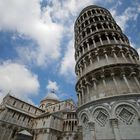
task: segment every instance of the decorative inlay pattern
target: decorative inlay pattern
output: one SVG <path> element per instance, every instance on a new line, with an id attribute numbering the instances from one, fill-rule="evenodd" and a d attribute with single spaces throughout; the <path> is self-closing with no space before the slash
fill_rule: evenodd
<path id="1" fill-rule="evenodd" d="M 97 109 L 94 113 L 93 115 L 96 121 L 99 125 L 103 127 L 103 125 L 104 127 L 109 118 L 109 115 L 107 111 L 103 109 Z"/>
<path id="2" fill-rule="evenodd" d="M 123 105 L 119 106 L 116 110 L 116 114 L 117 118 L 118 118 L 122 121 L 128 125 L 132 124 L 132 123 L 136 116 L 136 114 L 135 110 L 131 107 L 127 105 Z"/>

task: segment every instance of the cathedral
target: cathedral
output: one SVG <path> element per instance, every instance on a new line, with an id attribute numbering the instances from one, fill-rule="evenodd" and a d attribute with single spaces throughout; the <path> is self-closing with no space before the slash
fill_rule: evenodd
<path id="1" fill-rule="evenodd" d="M 126 35 L 122 31 L 113 18 L 110 12 L 106 9 L 102 7 L 94 5 L 90 5 L 82 10 L 75 22 L 74 30 L 75 34 L 75 59 L 76 63 L 75 68 L 75 72 L 77 77 L 77 81 L 75 88 L 77 93 L 78 101 L 76 105 L 72 99 L 69 99 L 61 101 L 57 96 L 53 90 L 40 102 L 39 108 L 8 94 L 4 98 L 0 106 L 0 140 L 140 140 L 140 65 L 139 56 L 136 50 L 131 45 Z"/>

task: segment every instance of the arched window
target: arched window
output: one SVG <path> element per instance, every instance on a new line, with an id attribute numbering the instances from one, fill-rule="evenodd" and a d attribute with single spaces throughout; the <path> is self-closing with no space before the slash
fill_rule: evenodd
<path id="1" fill-rule="evenodd" d="M 90 37 L 88 40 L 89 45 L 92 45 L 93 43 L 93 41 Z"/>
<path id="2" fill-rule="evenodd" d="M 81 21 L 83 21 L 83 17 L 81 16 L 80 20 L 81 18 Z"/>
<path id="3" fill-rule="evenodd" d="M 109 23 L 109 26 L 112 30 L 113 27 L 111 23 Z"/>
<path id="4" fill-rule="evenodd" d="M 110 40 L 113 40 L 113 38 L 112 34 L 109 34 L 108 36 Z"/>
<path id="5" fill-rule="evenodd" d="M 97 13 L 100 13 L 100 11 L 101 10 L 97 9 Z"/>
<path id="6" fill-rule="evenodd" d="M 99 21 L 97 16 L 94 17 L 95 21 Z"/>
<path id="7" fill-rule="evenodd" d="M 119 40 L 119 38 L 118 34 L 115 34 L 116 41 L 117 40 Z"/>
<path id="8" fill-rule="evenodd" d="M 87 28 L 86 31 L 88 35 L 90 32 L 90 28 Z"/>
<path id="9" fill-rule="evenodd" d="M 95 36 L 94 38 L 95 42 L 99 42 L 100 41 L 98 36 Z"/>
<path id="10" fill-rule="evenodd" d="M 97 24 L 97 27 L 99 30 L 103 28 L 102 27 L 100 24 Z"/>
<path id="11" fill-rule="evenodd" d="M 91 11 L 89 11 L 87 12 L 89 16 L 91 15 Z"/>
<path id="12" fill-rule="evenodd" d="M 93 19 L 91 18 L 89 18 L 90 23 L 93 23 Z"/>
<path id="13" fill-rule="evenodd" d="M 105 29 L 108 28 L 106 24 L 104 23 L 103 22 L 103 26 Z"/>
<path id="14" fill-rule="evenodd" d="M 84 27 L 84 23 L 81 24 L 82 30 Z"/>
<path id="15" fill-rule="evenodd" d="M 92 10 L 92 13 L 95 14 L 96 13 L 95 10 Z"/>
<path id="16" fill-rule="evenodd" d="M 94 25 L 91 26 L 92 31 L 96 31 L 96 29 Z"/>
<path id="17" fill-rule="evenodd" d="M 85 12 L 84 14 L 84 18 L 88 17 L 87 16 Z"/>
<path id="18" fill-rule="evenodd" d="M 103 35 L 102 33 L 101 38 L 103 41 L 108 39 L 106 37 L 104 33 Z"/>
<path id="19" fill-rule="evenodd" d="M 88 24 L 88 20 L 86 20 L 85 23 L 86 27 Z"/>
<path id="20" fill-rule="evenodd" d="M 103 21 L 104 20 L 102 16 L 99 16 L 100 20 Z"/>
<path id="21" fill-rule="evenodd" d="M 82 35 L 83 39 L 85 36 L 85 32 L 83 30 Z"/>

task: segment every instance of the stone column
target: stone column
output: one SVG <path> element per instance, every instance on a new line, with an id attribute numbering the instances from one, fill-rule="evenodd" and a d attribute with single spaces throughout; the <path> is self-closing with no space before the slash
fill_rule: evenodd
<path id="1" fill-rule="evenodd" d="M 115 37 L 114 32 L 113 34 L 113 38 L 116 44 L 117 42 L 118 44 L 118 42 Z"/>
<path id="2" fill-rule="evenodd" d="M 96 48 L 96 44 L 94 39 L 92 38 L 94 48 Z"/>
<path id="3" fill-rule="evenodd" d="M 77 129 L 78 133 L 78 140 L 82 140 L 83 139 L 82 130 L 82 126 L 80 125 L 79 124 Z"/>
<path id="4" fill-rule="evenodd" d="M 79 107 L 81 104 L 81 95 L 79 87 L 77 91 L 79 96 L 78 103 Z"/>
<path id="5" fill-rule="evenodd" d="M 118 64 L 118 61 L 119 63 L 118 58 L 113 47 L 112 48 L 112 52 L 115 59 Z"/>
<path id="6" fill-rule="evenodd" d="M 79 57 L 81 57 L 81 51 L 79 47 L 78 49 Z"/>
<path id="7" fill-rule="evenodd" d="M 83 61 L 84 67 L 86 70 L 86 61 L 83 57 Z"/>
<path id="8" fill-rule="evenodd" d="M 4 135 L 5 137 L 6 131 L 6 127 L 4 127 L 4 131 L 1 135 L 1 139 L 0 140 L 5 140 Z"/>
<path id="9" fill-rule="evenodd" d="M 90 101 L 90 95 L 89 86 L 91 85 L 86 79 L 85 81 L 87 82 L 85 82 L 87 90 L 87 97 L 85 97 L 89 99 L 85 101 Z"/>
<path id="10" fill-rule="evenodd" d="M 102 75 L 101 76 L 103 83 L 105 90 L 107 86 L 106 87 L 105 77 L 106 76 Z"/>
<path id="11" fill-rule="evenodd" d="M 103 25 L 103 23 L 101 23 L 101 26 L 104 31 L 105 29 Z"/>
<path id="12" fill-rule="evenodd" d="M 96 78 L 92 77 L 93 85 L 95 93 L 95 97 L 97 92 L 97 91 Z"/>
<path id="13" fill-rule="evenodd" d="M 133 55 L 134 58 L 137 63 L 138 61 L 138 57 L 137 59 L 136 55 Z"/>
<path id="14" fill-rule="evenodd" d="M 11 131 L 9 135 L 8 140 L 11 140 L 11 137 L 13 132 L 12 127 L 11 129 L 10 127 Z"/>
<path id="15" fill-rule="evenodd" d="M 105 33 L 107 40 L 109 44 L 111 43 L 107 33 Z"/>
<path id="16" fill-rule="evenodd" d="M 89 42 L 87 40 L 87 48 L 89 52 L 90 49 Z"/>
<path id="17" fill-rule="evenodd" d="M 34 132 L 33 140 L 36 140 L 37 136 L 36 132 L 35 134 Z M 10 140 L 10 139 L 9 138 L 9 140 Z M 50 140 L 50 139 L 49 138 L 49 140 Z"/>
<path id="18" fill-rule="evenodd" d="M 79 64 L 80 72 L 80 77 L 82 74 L 82 66 L 83 65 Z"/>
<path id="19" fill-rule="evenodd" d="M 115 140 L 121 140 L 120 131 L 119 130 L 118 123 L 118 119 L 114 118 L 110 119 L 114 133 Z"/>
<path id="20" fill-rule="evenodd" d="M 120 35 L 119 34 L 119 39 L 122 44 L 124 43 Z"/>
<path id="21" fill-rule="evenodd" d="M 99 56 L 97 50 L 95 52 L 95 56 L 96 56 L 98 63 L 100 59 L 99 60 Z"/>
<path id="22" fill-rule="evenodd" d="M 81 54 L 84 54 L 85 50 L 84 51 L 84 46 L 82 44 L 81 49 L 82 50 Z"/>
<path id="23" fill-rule="evenodd" d="M 89 53 L 89 56 L 90 64 L 92 64 L 92 60 L 91 53 Z"/>
<path id="24" fill-rule="evenodd" d="M 81 85 L 81 92 L 82 98 L 81 99 L 82 103 L 80 104 L 84 104 L 85 102 L 85 97 L 84 92 L 85 86 Z"/>
<path id="25" fill-rule="evenodd" d="M 132 90 L 129 84 L 124 72 L 122 72 L 123 79 L 125 82 L 129 90 L 129 92 L 132 92 Z"/>
<path id="26" fill-rule="evenodd" d="M 107 64 L 109 64 L 109 60 L 108 57 L 107 52 L 108 51 L 104 50 L 104 54 L 107 62 Z"/>
<path id="27" fill-rule="evenodd" d="M 101 45 L 103 45 L 103 43 L 100 35 L 98 35 Z"/>
<path id="28" fill-rule="evenodd" d="M 129 51 L 128 50 L 126 54 L 129 56 L 129 57 L 132 63 L 135 63 L 134 60 L 131 55 Z"/>
<path id="29" fill-rule="evenodd" d="M 88 125 L 90 133 L 90 140 L 96 140 L 95 125 L 95 123 L 93 122 L 88 122 Z"/>
<path id="30" fill-rule="evenodd" d="M 97 32 L 98 31 L 97 24 L 95 24 L 95 28 Z"/>
<path id="31" fill-rule="evenodd" d="M 139 89 L 140 89 L 140 84 L 136 76 L 136 72 L 131 72 L 130 77 L 131 75 L 134 79 Z"/>
<path id="32" fill-rule="evenodd" d="M 117 93 L 119 93 L 118 86 L 117 82 L 114 76 L 115 75 L 114 72 L 111 72 L 111 76 L 113 80 L 114 84 L 116 88 Z"/>
<path id="33" fill-rule="evenodd" d="M 121 48 L 120 51 L 120 52 L 125 61 L 126 63 L 127 61 L 127 60 L 124 54 L 124 52 Z"/>

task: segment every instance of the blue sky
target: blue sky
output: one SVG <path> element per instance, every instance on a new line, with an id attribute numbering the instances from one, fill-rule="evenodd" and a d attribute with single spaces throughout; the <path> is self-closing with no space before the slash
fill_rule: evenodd
<path id="1" fill-rule="evenodd" d="M 133 47 L 134 47 L 140 52 L 139 46 L 140 46 L 140 0 L 29 0 L 10 0 L 0 0 L 0 80 L 0 102 L 2 99 L 9 91 L 13 95 L 23 100 L 27 101 L 36 105 L 39 104 L 40 100 L 44 98 L 51 89 L 55 89 L 57 94 L 61 100 L 69 98 L 73 98 L 76 102 L 77 100 L 75 89 L 76 77 L 75 78 L 74 67 L 75 63 L 74 58 L 74 32 L 73 28 L 76 18 L 82 9 L 88 5 L 95 4 L 106 8 L 110 11 L 117 22 L 124 32 L 128 37 Z"/>

